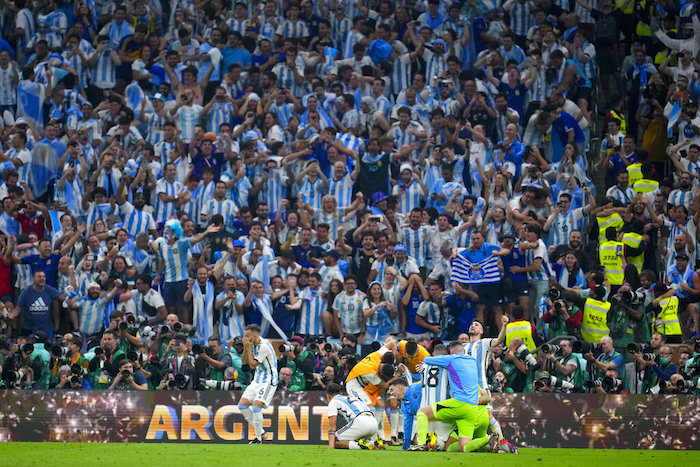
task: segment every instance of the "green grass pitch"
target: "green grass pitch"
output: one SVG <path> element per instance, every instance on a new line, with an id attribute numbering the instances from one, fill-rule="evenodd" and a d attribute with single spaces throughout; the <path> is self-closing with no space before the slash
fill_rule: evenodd
<path id="1" fill-rule="evenodd" d="M 395 448 L 385 451 L 329 451 L 326 446 L 265 444 L 261 446 L 251 446 L 240 444 L 140 444 L 56 443 L 0 443 L 0 463 L 8 467 L 31 466 L 132 466 L 136 467 L 179 466 L 223 466 L 246 467 L 278 466 L 282 467 L 331 466 L 345 467 L 400 466 L 435 466 L 482 465 L 491 467 L 504 466 L 590 466 L 637 467 L 641 465 L 670 466 L 682 466 L 697 465 L 700 461 L 700 451 L 660 451 L 577 449 L 521 449 L 519 454 L 474 454 L 415 452 L 404 452 Z"/>

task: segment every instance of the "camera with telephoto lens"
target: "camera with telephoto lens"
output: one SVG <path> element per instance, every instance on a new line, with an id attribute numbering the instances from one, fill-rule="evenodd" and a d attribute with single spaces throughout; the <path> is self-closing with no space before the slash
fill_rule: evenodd
<path id="1" fill-rule="evenodd" d="M 563 380 L 551 375 L 546 376 L 542 377 L 535 381 L 535 386 L 537 390 L 541 390 L 546 386 L 553 388 L 558 388 L 566 390 L 573 390 L 575 386 L 571 383 L 567 381 Z"/>
<path id="2" fill-rule="evenodd" d="M 57 345 L 52 347 L 51 351 L 51 355 L 58 360 L 67 359 L 70 354 L 70 349 L 67 347 L 59 346 Z"/>
<path id="3" fill-rule="evenodd" d="M 152 339 L 156 337 L 157 333 L 153 329 L 151 326 L 144 326 L 142 330 L 141 331 L 141 336 L 145 338 L 149 338 L 150 337 Z"/>
<path id="4" fill-rule="evenodd" d="M 337 343 L 327 343 L 325 344 L 324 345 L 324 351 L 328 353 L 337 353 L 341 351 L 343 347 L 341 344 Z"/>
<path id="5" fill-rule="evenodd" d="M 557 313 L 561 313 L 566 310 L 568 309 L 564 301 L 560 299 L 553 301 L 553 311 Z"/>
<path id="6" fill-rule="evenodd" d="M 93 349 L 93 351 L 96 357 L 99 357 L 105 354 L 105 350 L 101 347 L 98 346 Z"/>
<path id="7" fill-rule="evenodd" d="M 31 343 L 25 343 L 27 344 L 23 344 L 20 349 L 22 353 L 26 354 L 30 354 L 34 352 L 34 345 Z"/>
<path id="8" fill-rule="evenodd" d="M 594 380 L 589 380 L 585 381 L 585 385 L 588 389 L 592 389 L 598 387 L 602 387 L 602 381 L 601 379 L 598 379 Z"/>
<path id="9" fill-rule="evenodd" d="M 601 343 L 592 344 L 586 341 L 576 340 L 572 345 L 572 349 L 574 353 L 578 353 L 585 354 L 590 352 L 594 355 L 598 355 L 603 352 Z"/>
<path id="10" fill-rule="evenodd" d="M 129 350 L 127 353 L 127 359 L 137 363 L 142 364 L 144 360 L 142 353 L 138 351 L 133 350 Z"/>
<path id="11" fill-rule="evenodd" d="M 21 370 L 17 371 L 10 370 L 8 371 L 3 371 L 3 380 L 5 384 L 8 389 L 12 389 L 20 385 L 26 376 L 25 372 Z"/>
<path id="12" fill-rule="evenodd" d="M 515 351 L 514 354 L 518 359 L 525 363 L 528 370 L 538 369 L 539 365 L 534 356 L 530 352 L 525 344 L 521 344 Z"/>
<path id="13" fill-rule="evenodd" d="M 605 376 L 602 380 L 602 387 L 604 391 L 609 392 L 616 392 L 620 390 L 623 386 L 622 380 L 618 378 L 614 378 L 610 376 Z"/>
<path id="14" fill-rule="evenodd" d="M 294 352 L 295 350 L 294 346 L 292 344 L 288 343 L 284 343 L 279 345 L 278 349 L 280 353 Z"/>
<path id="15" fill-rule="evenodd" d="M 192 353 L 197 356 L 203 353 L 204 353 L 210 357 L 214 357 L 214 353 L 212 348 L 208 346 L 203 346 L 199 344 L 193 344 L 192 349 Z"/>
<path id="16" fill-rule="evenodd" d="M 188 375 L 180 374 L 176 374 L 174 377 L 174 382 L 176 386 L 180 389 L 186 389 L 189 382 L 190 378 Z"/>
<path id="17" fill-rule="evenodd" d="M 183 324 L 178 322 L 174 324 L 173 329 L 176 332 L 182 334 L 188 335 L 189 337 L 193 337 L 196 333 L 196 327 L 192 325 L 187 324 Z"/>
<path id="18" fill-rule="evenodd" d="M 685 393 L 689 394 L 693 392 L 697 387 L 697 383 L 692 380 L 693 379 L 687 378 L 677 380 L 675 385 L 678 393 Z"/>
<path id="19" fill-rule="evenodd" d="M 687 365 L 685 369 L 678 372 L 686 379 L 692 379 L 699 375 L 700 375 L 700 361 L 694 361 L 691 365 Z"/>
<path id="20" fill-rule="evenodd" d="M 72 375 L 83 376 L 87 376 L 88 372 L 84 367 L 76 363 L 75 363 L 71 365 L 71 373 Z"/>
<path id="21" fill-rule="evenodd" d="M 71 385 L 75 385 L 82 384 L 83 378 L 83 377 L 76 375 L 71 375 L 70 379 L 69 380 L 71 384 Z"/>
<path id="22" fill-rule="evenodd" d="M 123 370 L 121 373 L 121 376 L 122 380 L 126 380 L 131 377 L 132 377 L 132 373 L 127 370 Z"/>
<path id="23" fill-rule="evenodd" d="M 357 354 L 355 350 L 352 346 L 348 345 L 344 345 L 338 353 L 338 358 L 345 358 L 346 363 L 351 369 L 357 362 Z"/>
<path id="24" fill-rule="evenodd" d="M 167 335 L 167 334 L 171 332 L 171 328 L 167 325 L 162 325 L 160 329 L 161 336 Z"/>
<path id="25" fill-rule="evenodd" d="M 653 351 L 650 345 L 646 343 L 630 343 L 627 345 L 627 349 L 630 354 L 641 354 L 643 359 L 647 361 L 651 361 L 655 360 L 656 356 Z"/>
<path id="26" fill-rule="evenodd" d="M 145 322 L 146 322 L 146 318 L 142 316 L 136 316 L 129 314 L 126 318 L 126 322 L 131 326 L 139 326 Z"/>
<path id="27" fill-rule="evenodd" d="M 200 379 L 200 382 L 207 388 L 215 390 L 221 390 L 225 391 L 234 390 L 242 390 L 242 386 L 240 382 L 236 381 L 218 381 L 212 380 Z"/>
<path id="28" fill-rule="evenodd" d="M 552 344 L 543 344 L 541 347 L 542 352 L 546 354 L 553 353 L 551 354 L 556 354 L 560 352 L 562 348 L 558 345 Z"/>
<path id="29" fill-rule="evenodd" d="M 633 291 L 623 291 L 616 294 L 611 297 L 611 303 L 619 306 L 622 303 L 629 305 L 635 305 L 644 302 L 646 298 L 645 293 L 641 292 Z"/>
<path id="30" fill-rule="evenodd" d="M 552 300 L 557 300 L 561 298 L 561 290 L 557 288 L 553 287 L 549 289 L 548 293 L 548 297 Z"/>
<path id="31" fill-rule="evenodd" d="M 118 330 L 122 331 L 124 330 L 128 330 L 129 328 L 129 324 L 125 321 L 121 321 L 118 325 Z"/>

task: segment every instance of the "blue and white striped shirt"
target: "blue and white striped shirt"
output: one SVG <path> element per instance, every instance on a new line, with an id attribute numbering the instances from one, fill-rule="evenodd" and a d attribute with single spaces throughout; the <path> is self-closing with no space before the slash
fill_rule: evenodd
<path id="1" fill-rule="evenodd" d="M 420 226 L 417 230 L 410 227 L 403 227 L 400 232 L 403 244 L 404 244 L 408 252 L 408 256 L 414 259 L 419 267 L 427 266 L 431 237 L 433 230 L 431 227 L 425 226 Z"/>
<path id="2" fill-rule="evenodd" d="M 329 194 L 333 196 L 337 200 L 339 209 L 346 209 L 352 202 L 352 195 L 353 187 L 355 182 L 349 174 L 347 174 L 339 180 L 332 178 L 329 181 Z"/>
<path id="3" fill-rule="evenodd" d="M 420 371 L 421 379 L 421 406 L 431 405 L 438 402 L 446 400 L 450 397 L 449 380 L 446 369 L 438 366 L 423 364 Z"/>
<path id="4" fill-rule="evenodd" d="M 331 401 L 328 406 L 328 413 L 327 411 L 328 417 L 337 416 L 338 412 L 342 412 L 347 421 L 350 422 L 362 413 L 371 413 L 372 409 L 365 403 L 359 399 L 351 396 L 337 395 Z"/>
<path id="5" fill-rule="evenodd" d="M 300 298 L 304 300 L 302 306 L 299 318 L 299 322 L 297 332 L 303 335 L 324 335 L 321 317 L 322 313 L 327 307 L 327 300 L 323 297 L 321 288 L 315 291 L 308 287 L 303 290 Z"/>
<path id="6" fill-rule="evenodd" d="M 157 239 L 157 250 L 160 257 L 164 262 L 165 267 L 164 272 L 164 282 L 168 283 L 173 282 L 186 281 L 189 276 L 187 265 L 188 254 L 191 243 L 190 239 L 178 240 L 172 245 L 168 244 L 164 237 Z"/>
<path id="7" fill-rule="evenodd" d="M 174 197 L 180 194 L 183 190 L 183 185 L 176 181 L 170 183 L 165 178 L 161 178 L 157 183 L 156 190 L 156 194 L 157 198 L 156 202 L 155 217 L 156 222 L 161 223 L 167 221 L 172 216 L 176 215 L 175 201 L 163 202 L 159 196 L 161 192 L 170 197 Z"/>
<path id="8" fill-rule="evenodd" d="M 266 339 L 261 339 L 260 343 L 253 347 L 253 358 L 260 363 L 256 367 L 253 381 L 256 383 L 266 383 L 272 385 L 277 385 L 279 381 L 278 378 L 278 368 L 276 354 L 271 344 Z"/>
<path id="9" fill-rule="evenodd" d="M 183 106 L 178 109 L 174 116 L 176 126 L 181 132 L 180 136 L 183 142 L 190 143 L 194 135 L 194 126 L 200 123 L 200 117 L 202 109 L 202 106 L 196 104 L 189 106 Z"/>
<path id="10" fill-rule="evenodd" d="M 147 232 L 151 230 L 156 230 L 156 224 L 151 214 L 135 208 L 131 203 L 127 201 L 122 205 L 120 207 L 121 214 L 124 221 L 125 227 L 129 235 L 129 237 L 133 239 L 136 235 L 142 232 Z"/>
<path id="11" fill-rule="evenodd" d="M 473 343 L 464 343 L 463 347 L 466 355 L 471 355 L 476 361 L 478 373 L 478 383 L 480 387 L 485 388 L 487 387 L 488 382 L 486 374 L 486 369 L 488 365 L 490 356 L 492 349 L 492 344 L 494 339 L 486 338 Z"/>
<path id="12" fill-rule="evenodd" d="M 353 295 L 349 295 L 344 291 L 337 295 L 332 306 L 333 310 L 338 310 L 342 329 L 344 334 L 359 334 L 362 330 L 362 320 L 363 322 L 362 304 L 366 295 L 357 289 Z"/>

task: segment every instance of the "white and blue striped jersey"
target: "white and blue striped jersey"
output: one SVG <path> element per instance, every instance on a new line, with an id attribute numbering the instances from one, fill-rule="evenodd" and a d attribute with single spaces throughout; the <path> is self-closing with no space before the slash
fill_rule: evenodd
<path id="1" fill-rule="evenodd" d="M 548 280 L 553 275 L 547 253 L 547 248 L 542 239 L 538 239 L 538 246 L 535 248 L 526 250 L 526 264 L 531 266 L 538 257 L 543 260 L 538 270 L 528 272 L 528 279 L 533 280 Z"/>
<path id="2" fill-rule="evenodd" d="M 521 3 L 514 0 L 509 0 L 503 5 L 503 9 L 509 12 L 510 20 L 510 28 L 513 34 L 519 36 L 526 36 L 529 29 L 534 24 L 534 18 L 531 13 L 532 9 L 534 6 L 531 2 Z"/>
<path id="3" fill-rule="evenodd" d="M 173 117 L 177 128 L 181 131 L 181 140 L 186 143 L 190 143 L 194 135 L 194 126 L 200 123 L 200 117 L 202 110 L 202 106 L 196 104 L 189 106 L 183 106 L 178 109 Z"/>
<path id="4" fill-rule="evenodd" d="M 694 197 L 692 188 L 686 191 L 679 188 L 675 189 L 669 194 L 668 203 L 674 206 L 678 206 L 681 205 L 686 207 L 686 209 L 690 209 L 690 204 Z"/>
<path id="5" fill-rule="evenodd" d="M 21 72 L 18 67 L 9 62 L 7 68 L 4 69 L 0 67 L 0 105 L 17 105 L 17 84 L 15 84 L 14 77 L 17 76 L 18 81 L 21 74 Z"/>
<path id="6" fill-rule="evenodd" d="M 328 417 L 337 416 L 339 412 L 343 414 L 344 418 L 349 422 L 358 416 L 363 413 L 372 413 L 372 409 L 359 399 L 349 395 L 346 396 L 342 395 L 336 395 L 328 405 L 328 409 L 327 413 Z"/>
<path id="7" fill-rule="evenodd" d="M 17 159 L 22 161 L 22 165 L 18 166 L 15 170 L 17 171 L 19 181 L 29 181 L 28 177 L 29 171 L 31 165 L 32 155 L 30 151 L 25 148 L 18 151 L 13 148 L 7 151 L 6 156 L 11 159 Z M 1 106 L 6 104 L 0 104 Z"/>
<path id="8" fill-rule="evenodd" d="M 335 198 L 338 204 L 338 208 L 341 209 L 347 208 L 352 202 L 352 191 L 355 182 L 349 174 L 347 174 L 339 180 L 333 178 L 329 179 L 329 194 Z"/>
<path id="9" fill-rule="evenodd" d="M 338 310 L 342 329 L 344 334 L 359 334 L 362 330 L 362 322 L 363 318 L 362 309 L 362 304 L 366 295 L 357 289 L 353 295 L 349 295 L 344 291 L 337 295 L 332 306 L 333 310 Z"/>
<path id="10" fill-rule="evenodd" d="M 430 82 L 434 77 L 439 76 L 442 72 L 446 70 L 447 66 L 447 54 L 438 55 L 431 51 L 427 49 L 425 49 L 422 56 L 425 61 L 426 65 L 426 71 L 425 76 L 427 77 L 427 81 Z"/>
<path id="11" fill-rule="evenodd" d="M 156 202 L 155 217 L 156 222 L 161 223 L 165 221 L 176 214 L 175 203 L 174 201 L 168 202 L 163 202 L 160 198 L 159 194 L 162 193 L 170 197 L 177 196 L 183 189 L 183 185 L 175 180 L 173 183 L 168 182 L 164 177 L 157 182 L 156 189 L 156 194 L 157 198 Z"/>
<path id="12" fill-rule="evenodd" d="M 576 230 L 581 228 L 580 222 L 583 218 L 583 208 L 577 208 L 565 213 L 560 213 L 556 215 L 554 222 L 550 228 L 550 238 L 549 245 L 552 246 L 563 245 L 568 243 L 568 236 L 572 230 Z"/>
<path id="13" fill-rule="evenodd" d="M 224 199 L 222 202 L 215 199 L 211 199 L 201 207 L 201 215 L 213 215 L 218 214 L 222 215 L 225 225 L 231 225 L 235 219 L 238 208 L 232 199 Z"/>
<path id="14" fill-rule="evenodd" d="M 424 225 L 415 230 L 409 227 L 403 227 L 400 231 L 400 237 L 407 250 L 409 256 L 414 259 L 419 267 L 427 266 L 431 238 L 434 228 Z"/>
<path id="15" fill-rule="evenodd" d="M 15 30 L 23 29 L 24 33 L 18 37 L 17 47 L 21 49 L 26 49 L 31 39 L 35 33 L 33 12 L 26 8 L 22 8 L 17 14 L 15 18 Z"/>
<path id="16" fill-rule="evenodd" d="M 476 360 L 478 372 L 478 385 L 485 389 L 487 386 L 487 381 L 486 370 L 489 363 L 489 358 L 492 351 L 492 344 L 495 339 L 485 338 L 473 343 L 464 343 L 463 346 L 465 354 L 470 355 Z"/>
<path id="17" fill-rule="evenodd" d="M 446 309 L 438 304 L 430 300 L 424 301 L 419 305 L 417 312 L 417 316 L 421 316 L 429 325 L 438 325 L 442 331 L 446 330 L 448 314 Z M 436 333 L 426 330 L 432 337 L 439 337 L 441 333 Z"/>
<path id="18" fill-rule="evenodd" d="M 125 20 L 119 25 L 115 19 L 103 27 L 99 34 L 102 35 L 108 35 L 110 39 L 110 46 L 116 50 L 117 50 L 122 40 L 126 36 L 134 33 L 134 29 L 129 22 Z"/>
<path id="19" fill-rule="evenodd" d="M 399 122 L 395 123 L 390 127 L 388 136 L 392 137 L 394 144 L 394 148 L 398 150 L 403 146 L 413 143 L 417 139 L 416 133 L 425 131 L 422 125 L 415 121 L 411 121 L 405 130 L 401 128 Z M 419 152 L 416 150 L 411 153 L 411 159 L 414 163 L 418 161 Z M 409 128 L 413 131 L 410 135 L 408 132 Z"/>
<path id="20" fill-rule="evenodd" d="M 331 19 L 330 19 L 332 27 L 331 33 L 331 37 L 334 47 L 343 52 L 346 39 L 352 28 L 352 19 L 346 15 L 341 19 L 337 18 L 333 13 Z"/>
<path id="21" fill-rule="evenodd" d="M 92 84 L 101 89 L 110 89 L 114 87 L 116 83 L 116 68 L 112 59 L 109 50 L 103 50 L 99 55 L 91 74 L 92 76 Z"/>
<path id="22" fill-rule="evenodd" d="M 304 95 L 304 90 L 303 85 L 299 84 L 294 78 L 293 71 L 289 68 L 288 68 L 286 63 L 279 63 L 275 65 L 272 71 L 278 78 L 277 82 L 278 86 L 289 89 L 295 97 L 300 98 Z M 303 67 L 304 69 L 303 60 L 302 62 L 299 56 L 294 63 L 294 67 L 298 73 L 303 75 Z"/>
<path id="23" fill-rule="evenodd" d="M 270 342 L 265 339 L 261 339 L 258 345 L 253 346 L 253 358 L 260 364 L 256 366 L 254 375 L 253 382 L 258 383 L 266 383 L 271 385 L 275 385 L 279 382 L 278 377 L 277 360 L 275 352 Z"/>
<path id="24" fill-rule="evenodd" d="M 329 236 L 331 240 L 335 241 L 337 238 L 338 229 L 343 223 L 343 209 L 339 209 L 333 212 L 329 213 L 322 211 L 316 211 L 314 217 L 315 225 L 317 226 L 320 224 L 324 223 L 329 225 Z"/>
<path id="25" fill-rule="evenodd" d="M 389 91 L 390 95 L 396 96 L 411 84 L 411 72 L 412 60 L 409 53 L 405 53 L 397 58 L 393 65 L 392 71 L 390 77 L 390 82 Z"/>
<path id="26" fill-rule="evenodd" d="M 295 22 L 293 22 L 285 18 L 278 26 L 276 30 L 276 34 L 283 37 L 284 39 L 297 38 L 303 38 L 309 36 L 309 32 L 305 22 L 300 19 Z"/>
<path id="27" fill-rule="evenodd" d="M 90 299 L 87 295 L 78 300 L 80 309 L 79 324 L 80 332 L 85 336 L 89 336 L 95 334 L 101 330 L 103 326 L 105 311 L 108 303 L 107 294 L 103 294 L 102 296 L 94 300 Z"/>
<path id="28" fill-rule="evenodd" d="M 161 163 L 163 167 L 170 161 L 169 155 L 175 148 L 175 142 L 169 142 L 162 140 L 155 144 L 154 145 L 154 153 L 156 157 Z"/>
<path id="29" fill-rule="evenodd" d="M 412 209 L 421 207 L 421 203 L 425 201 L 425 196 L 422 188 L 414 179 L 409 187 L 404 186 L 402 180 L 393 187 L 392 194 L 398 197 L 399 203 L 399 213 L 404 214 L 409 214 Z"/>
<path id="30" fill-rule="evenodd" d="M 154 112 L 149 114 L 148 114 L 146 122 L 147 126 L 146 135 L 146 141 L 154 147 L 164 139 L 163 130 L 164 123 L 167 121 L 167 117 L 163 115 L 159 115 Z M 166 153 L 166 157 L 164 162 L 161 162 L 164 164 L 168 162 Z M 173 147 L 175 143 L 171 143 Z"/>
<path id="31" fill-rule="evenodd" d="M 324 194 L 322 178 L 318 177 L 315 182 L 311 182 L 308 176 L 305 176 L 299 191 L 299 195 L 302 197 L 303 201 L 309 204 L 313 209 L 317 210 L 321 209 L 321 200 Z"/>
<path id="32" fill-rule="evenodd" d="M 226 23 L 227 28 L 232 32 L 239 32 L 243 36 L 245 36 L 245 32 L 248 21 L 248 18 L 244 18 L 241 20 L 234 18 L 228 19 Z"/>
<path id="33" fill-rule="evenodd" d="M 620 189 L 616 184 L 607 190 L 605 196 L 610 197 L 619 201 L 626 206 L 630 204 L 635 195 L 633 188 L 628 186 L 624 191 Z"/>
<path id="34" fill-rule="evenodd" d="M 187 265 L 188 255 L 191 244 L 190 239 L 178 240 L 172 245 L 168 244 L 165 238 L 161 237 L 156 242 L 158 254 L 164 263 L 164 283 L 173 282 L 186 281 L 189 277 Z"/>
<path id="35" fill-rule="evenodd" d="M 421 384 L 421 406 L 430 406 L 433 404 L 450 398 L 449 378 L 446 370 L 441 367 L 430 365 L 424 363 L 420 370 Z"/>
<path id="36" fill-rule="evenodd" d="M 301 335 L 324 335 L 321 317 L 322 312 L 326 310 L 327 306 L 327 300 L 323 297 L 321 288 L 315 291 L 308 287 L 303 290 L 300 298 L 304 300 L 301 309 L 297 331 Z"/>
<path id="37" fill-rule="evenodd" d="M 150 230 L 156 230 L 156 225 L 154 220 L 150 213 L 136 209 L 129 201 L 120 206 L 120 212 L 129 237 L 133 239 L 138 233 L 147 232 Z"/>
<path id="38" fill-rule="evenodd" d="M 288 128 L 288 124 L 289 120 L 294 113 L 292 105 L 286 102 L 279 104 L 275 101 L 270 107 L 270 112 L 274 113 L 277 117 L 279 122 L 280 127 L 284 128 Z"/>
<path id="39" fill-rule="evenodd" d="M 236 303 L 228 297 L 226 291 L 222 291 L 216 296 L 216 301 L 226 300 L 219 310 L 219 324 L 220 338 L 222 342 L 227 342 L 236 337 L 243 336 L 245 327 L 244 314 L 239 314 L 234 305 L 242 305 L 245 299 L 245 297 L 242 292 L 236 290 Z"/>
<path id="40" fill-rule="evenodd" d="M 191 196 L 190 201 L 180 207 L 180 210 L 186 212 L 189 219 L 191 219 L 195 222 L 195 226 L 199 224 L 200 214 L 201 209 L 200 200 L 200 194 L 202 190 L 201 182 L 192 192 L 189 188 L 185 187 L 186 193 L 190 193 Z"/>
<path id="41" fill-rule="evenodd" d="M 217 133 L 218 135 L 219 126 L 224 123 L 231 124 L 234 113 L 234 110 L 232 104 L 228 102 L 219 103 L 215 102 L 207 115 L 207 131 Z"/>
<path id="42" fill-rule="evenodd" d="M 281 205 L 281 201 L 285 193 L 287 178 L 280 170 L 276 169 L 269 172 L 269 178 L 264 183 L 259 195 L 260 200 L 267 203 L 271 212 L 275 212 L 279 210 Z"/>

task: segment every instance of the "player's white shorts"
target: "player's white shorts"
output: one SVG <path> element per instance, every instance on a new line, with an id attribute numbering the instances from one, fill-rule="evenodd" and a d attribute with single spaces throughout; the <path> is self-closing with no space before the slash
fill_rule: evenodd
<path id="1" fill-rule="evenodd" d="M 269 383 L 258 383 L 252 382 L 245 390 L 242 395 L 242 397 L 252 402 L 257 401 L 263 402 L 264 408 L 267 408 L 271 403 L 276 390 L 277 386 Z"/>
<path id="2" fill-rule="evenodd" d="M 438 439 L 445 443 L 449 438 L 450 433 L 453 431 L 453 427 L 451 423 L 439 420 L 429 420 L 429 432 L 433 432 L 436 433 Z"/>
<path id="3" fill-rule="evenodd" d="M 374 416 L 371 413 L 367 412 L 357 416 L 348 424 L 336 431 L 336 439 L 343 441 L 356 441 L 363 438 L 369 438 L 377 434 L 378 428 L 377 422 Z"/>
<path id="4" fill-rule="evenodd" d="M 362 401 L 370 407 L 374 407 L 373 402 L 360 384 L 356 379 L 352 379 L 346 383 L 346 390 L 348 394 Z"/>

